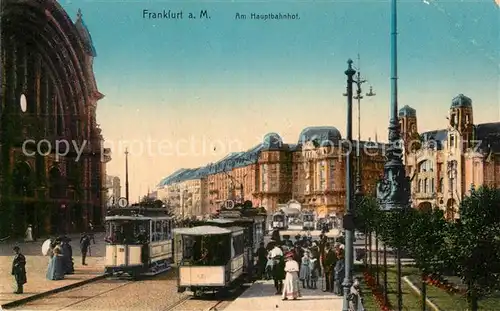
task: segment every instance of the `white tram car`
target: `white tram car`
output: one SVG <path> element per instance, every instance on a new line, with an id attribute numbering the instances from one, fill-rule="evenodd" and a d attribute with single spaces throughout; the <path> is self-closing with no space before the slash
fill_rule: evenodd
<path id="1" fill-rule="evenodd" d="M 278 212 L 272 215 L 272 229 L 287 230 L 288 228 L 288 218 L 285 214 L 281 212 Z"/>
<path id="2" fill-rule="evenodd" d="M 260 243 L 264 241 L 264 230 L 263 230 L 265 218 L 256 216 L 254 217 L 224 218 L 218 219 L 214 219 L 207 221 L 207 225 L 211 225 L 224 228 L 235 227 L 239 227 L 243 228 L 245 236 L 244 243 L 244 272 L 250 281 L 256 275 L 258 267 L 257 263 L 258 259 L 255 255 L 260 247 Z"/>
<path id="3" fill-rule="evenodd" d="M 244 229 L 240 227 L 233 227 L 223 228 L 215 226 L 198 226 L 196 227 L 175 229 L 174 233 L 180 237 L 182 248 L 182 257 L 179 263 L 178 284 L 178 292 L 183 292 L 189 289 L 196 297 L 206 291 L 219 291 L 227 289 L 236 283 L 243 274 L 244 264 L 244 248 L 245 244 Z"/>
<path id="4" fill-rule="evenodd" d="M 315 230 L 315 217 L 313 213 L 309 212 L 305 212 L 301 214 L 303 215 L 302 216 L 303 230 L 307 231 L 311 231 Z"/>
<path id="5" fill-rule="evenodd" d="M 105 217 L 107 234 L 106 241 L 105 273 L 127 275 L 135 278 L 142 275 L 155 275 L 161 273 L 170 269 L 173 262 L 173 236 L 172 232 L 174 224 L 173 219 L 169 217 L 157 210 L 127 208 L 114 211 L 115 215 Z"/>

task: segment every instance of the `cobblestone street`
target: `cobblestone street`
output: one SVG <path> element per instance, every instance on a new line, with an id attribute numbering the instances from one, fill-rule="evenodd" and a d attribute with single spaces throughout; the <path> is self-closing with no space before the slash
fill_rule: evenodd
<path id="1" fill-rule="evenodd" d="M 175 269 L 154 277 L 138 281 L 133 281 L 110 279 L 99 280 L 65 292 L 57 293 L 10 310 L 57 310 L 66 311 L 70 310 L 121 311 L 129 311 L 168 310 L 170 306 L 174 304 L 187 295 L 177 293 L 177 286 L 176 271 Z"/>
<path id="2" fill-rule="evenodd" d="M 104 262 L 105 244 L 103 240 L 105 233 L 99 233 L 95 235 L 95 244 L 91 245 L 92 256 L 88 257 L 86 261 L 87 266 L 81 266 L 81 260 L 79 243 L 80 235 L 70 235 L 75 267 L 75 274 L 66 276 L 64 280 L 56 281 L 51 281 L 46 279 L 46 274 L 49 258 L 41 255 L 41 246 L 45 239 L 41 239 L 35 242 L 9 242 L 0 244 L 0 304 L 2 305 L 23 298 L 79 282 L 102 275 L 104 271 Z M 16 245 L 20 247 L 22 252 L 26 257 L 27 283 L 24 288 L 24 294 L 17 295 L 13 294 L 14 286 L 14 282 L 11 273 L 13 254 L 12 248 Z"/>

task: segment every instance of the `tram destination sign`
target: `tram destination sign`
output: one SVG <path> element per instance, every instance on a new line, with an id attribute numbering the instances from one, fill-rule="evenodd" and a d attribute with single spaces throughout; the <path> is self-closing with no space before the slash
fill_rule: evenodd
<path id="1" fill-rule="evenodd" d="M 237 210 L 222 210 L 219 212 L 219 216 L 223 217 L 232 218 L 240 218 L 241 216 L 241 212 Z"/>

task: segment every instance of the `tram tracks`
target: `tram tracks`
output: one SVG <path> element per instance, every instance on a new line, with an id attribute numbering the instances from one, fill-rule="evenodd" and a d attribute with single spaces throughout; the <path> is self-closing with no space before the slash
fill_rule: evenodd
<path id="1" fill-rule="evenodd" d="M 185 299 L 184 295 L 177 293 L 177 270 L 173 268 L 170 272 L 151 277 L 146 277 L 137 281 L 112 278 L 102 279 L 70 290 L 52 294 L 42 298 L 34 300 L 14 308 L 12 310 L 33 310 L 82 311 L 89 310 L 144 311 L 163 310 L 172 303 L 178 304 Z"/>
<path id="2" fill-rule="evenodd" d="M 236 287 L 225 295 L 217 298 L 218 294 L 212 295 L 207 295 L 197 298 L 191 295 L 187 295 L 180 300 L 175 303 L 171 305 L 163 311 L 222 311 L 244 292 L 245 290 L 249 288 L 249 284 L 247 284 Z"/>

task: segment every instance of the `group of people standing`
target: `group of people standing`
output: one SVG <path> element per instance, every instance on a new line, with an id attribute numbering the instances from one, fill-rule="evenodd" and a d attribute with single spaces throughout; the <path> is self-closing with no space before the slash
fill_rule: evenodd
<path id="1" fill-rule="evenodd" d="M 64 275 L 73 274 L 74 272 L 73 252 L 72 247 L 69 242 L 72 240 L 64 236 L 56 239 L 52 242 L 49 251 L 50 258 L 46 277 L 50 280 L 60 280 L 64 279 Z M 90 250 L 90 243 L 94 236 L 84 233 L 80 239 L 80 246 L 82 261 L 82 265 L 87 265 L 85 261 L 86 261 L 87 254 Z"/>
<path id="2" fill-rule="evenodd" d="M 262 242 L 257 253 L 261 277 L 274 280 L 274 285 L 276 290 L 276 294 L 281 294 L 283 300 L 294 299 L 301 297 L 301 288 L 314 290 L 318 288 L 317 283 L 321 277 L 323 291 L 328 291 L 340 296 L 342 295 L 342 284 L 345 274 L 344 245 L 339 243 L 331 244 L 325 235 L 321 234 L 319 240 L 313 241 L 312 236 L 295 236 L 295 242 L 291 241 L 289 236 L 284 236 L 282 241 L 278 230 L 273 232 L 272 239 L 265 248 Z"/>

